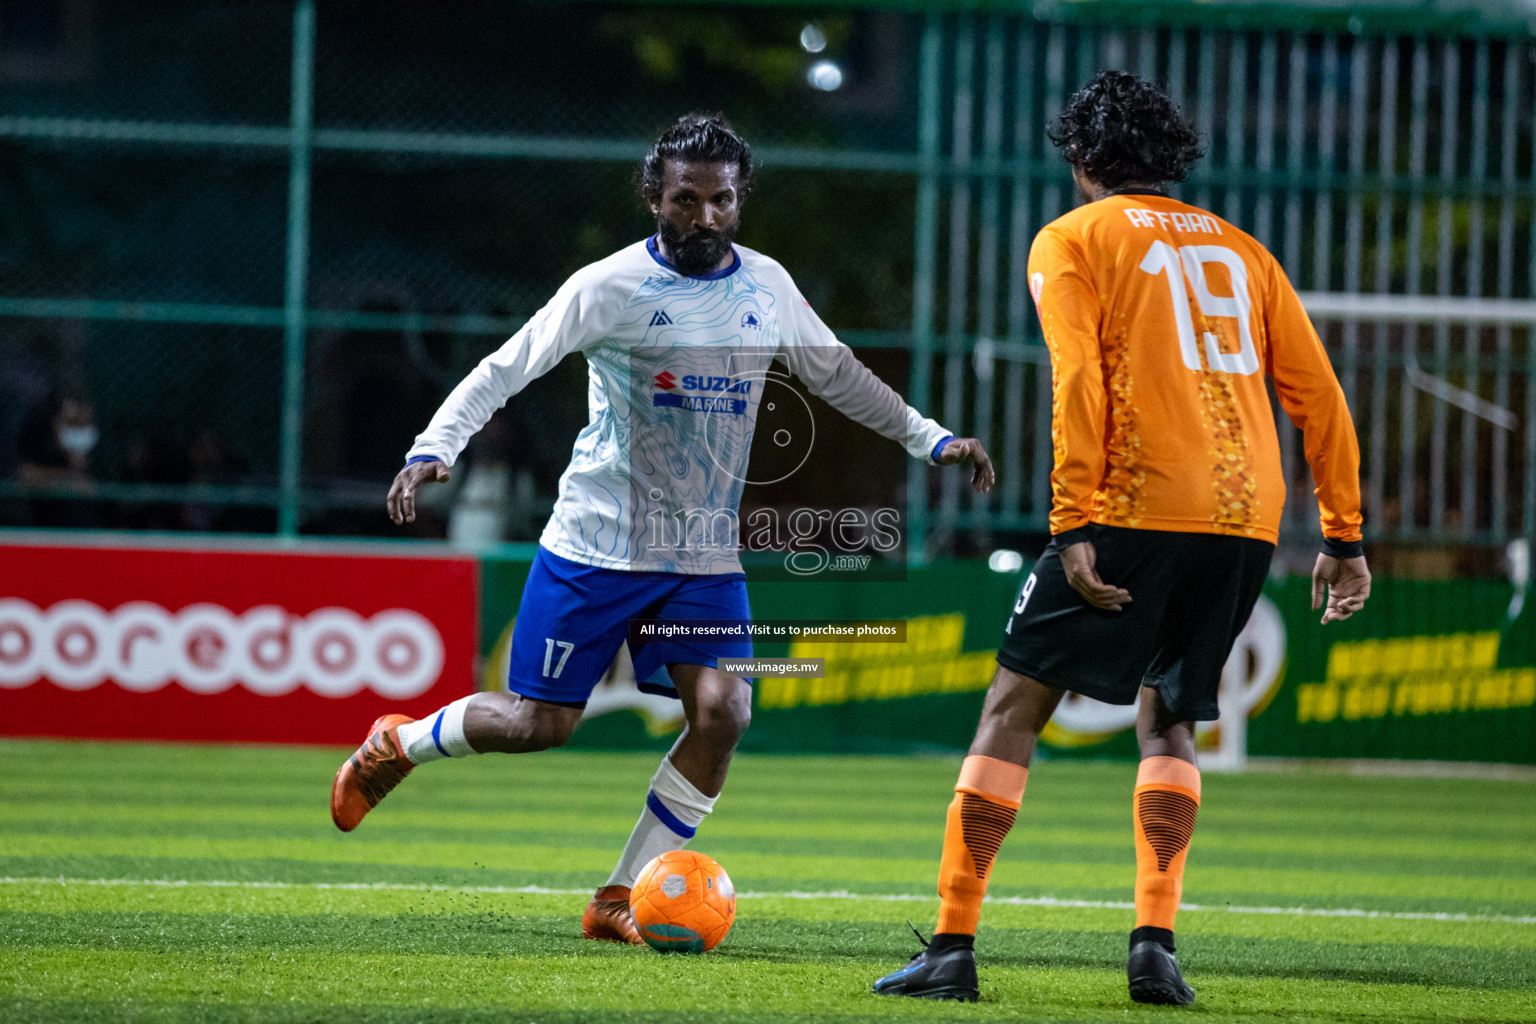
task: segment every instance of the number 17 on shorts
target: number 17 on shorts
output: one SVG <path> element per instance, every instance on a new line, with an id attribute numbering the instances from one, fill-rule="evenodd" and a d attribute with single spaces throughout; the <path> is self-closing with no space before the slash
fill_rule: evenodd
<path id="1" fill-rule="evenodd" d="M 575 645 L 569 642 L 545 638 L 546 649 L 543 664 L 542 674 L 544 678 L 557 679 L 559 678 Z"/>

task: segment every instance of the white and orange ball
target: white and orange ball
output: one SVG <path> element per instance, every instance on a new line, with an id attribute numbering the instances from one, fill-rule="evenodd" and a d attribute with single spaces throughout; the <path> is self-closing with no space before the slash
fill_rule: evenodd
<path id="1" fill-rule="evenodd" d="M 631 892 L 630 903 L 637 928 L 646 942 L 659 952 L 701 953 L 718 945 L 730 930 L 735 917 L 736 895 L 731 879 L 718 863 L 706 855 L 694 851 L 678 850 L 664 853 L 653 859 L 643 868 Z"/>

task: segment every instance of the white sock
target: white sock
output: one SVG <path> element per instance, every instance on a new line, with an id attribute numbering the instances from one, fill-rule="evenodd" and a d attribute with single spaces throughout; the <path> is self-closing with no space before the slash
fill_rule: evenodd
<path id="1" fill-rule="evenodd" d="M 684 848 L 704 819 L 712 810 L 717 798 L 704 796 L 678 772 L 668 757 L 663 759 L 652 780 L 645 807 L 607 884 L 632 887 L 639 873 L 650 860 L 662 853 Z"/>
<path id="2" fill-rule="evenodd" d="M 402 725 L 397 730 L 406 757 L 415 764 L 421 764 L 447 757 L 461 757 L 476 753 L 465 738 L 464 727 L 465 711 L 473 695 L 453 702 L 426 718 Z"/>

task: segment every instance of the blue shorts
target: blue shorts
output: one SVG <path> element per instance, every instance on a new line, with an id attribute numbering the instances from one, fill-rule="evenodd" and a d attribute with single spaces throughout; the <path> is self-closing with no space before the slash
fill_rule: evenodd
<path id="1" fill-rule="evenodd" d="M 697 575 L 605 569 L 571 561 L 540 547 L 528 576 L 513 631 L 508 684 L 511 691 L 536 700 L 581 707 L 617 657 L 620 645 L 628 641 L 631 619 L 704 619 L 750 621 L 750 614 L 744 574 Z M 667 666 L 673 663 L 716 667 L 720 658 L 752 658 L 752 641 L 735 638 L 685 642 L 664 639 L 630 644 L 638 688 L 645 692 L 677 697 Z"/>

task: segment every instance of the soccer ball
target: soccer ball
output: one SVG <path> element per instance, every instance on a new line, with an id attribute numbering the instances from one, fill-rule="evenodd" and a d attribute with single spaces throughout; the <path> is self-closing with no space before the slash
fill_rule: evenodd
<path id="1" fill-rule="evenodd" d="M 630 903 L 635 922 L 643 939 L 658 952 L 701 953 L 714 947 L 726 936 L 734 921 L 736 900 L 733 884 L 723 868 L 709 856 L 693 851 L 677 850 L 664 853 L 653 859 L 643 868 L 631 892 Z"/>

